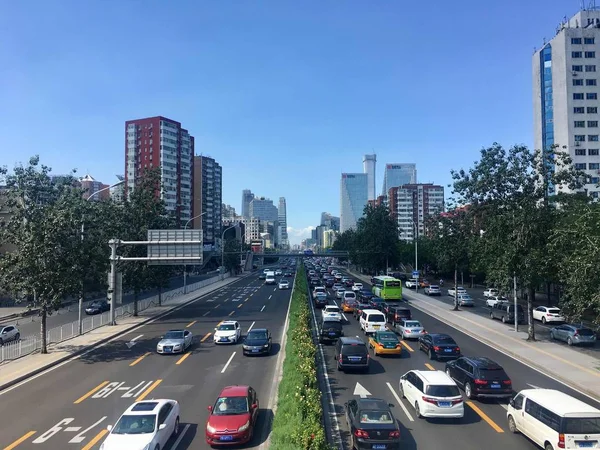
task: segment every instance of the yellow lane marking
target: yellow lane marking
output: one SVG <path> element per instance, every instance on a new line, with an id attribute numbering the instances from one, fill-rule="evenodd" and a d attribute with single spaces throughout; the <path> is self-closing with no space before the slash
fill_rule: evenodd
<path id="1" fill-rule="evenodd" d="M 151 352 L 148 352 L 138 358 L 130 364 L 131 367 L 136 365 L 140 362 L 147 356 L 151 354 Z"/>
<path id="2" fill-rule="evenodd" d="M 241 303 L 238 305 L 238 309 L 242 307 L 243 305 L 243 303 Z"/>
<path id="3" fill-rule="evenodd" d="M 414 350 L 404 341 L 400 341 L 403 346 L 410 352 L 414 352 Z"/>
<path id="4" fill-rule="evenodd" d="M 6 450 L 12 450 L 36 433 L 36 431 L 30 431 L 24 435 L 3 449 Z"/>
<path id="5" fill-rule="evenodd" d="M 235 312 L 235 310 L 234 310 L 230 312 L 229 316 L 232 316 Z"/>
<path id="6" fill-rule="evenodd" d="M 191 354 L 192 353 L 185 353 L 176 363 L 176 365 L 179 365 L 183 363 Z"/>
<path id="7" fill-rule="evenodd" d="M 217 325 L 218 328 L 223 322 L 224 321 L 220 321 Z"/>
<path id="8" fill-rule="evenodd" d="M 434 371 L 436 370 L 431 364 L 427 363 L 425 363 L 425 365 L 429 370 Z"/>
<path id="9" fill-rule="evenodd" d="M 471 401 L 466 401 L 467 405 L 472 409 L 486 422 L 497 432 L 500 433 L 504 433 L 504 430 L 499 426 L 488 416 L 476 405 Z"/>
<path id="10" fill-rule="evenodd" d="M 101 389 L 109 383 L 109 381 L 104 381 L 94 388 L 82 396 L 74 402 L 74 404 L 78 404 L 82 402 L 95 393 Z"/>
<path id="11" fill-rule="evenodd" d="M 143 400 L 162 382 L 162 379 L 158 379 L 160 380 L 157 380 L 148 388 L 137 398 L 136 397 L 136 402 L 139 402 Z"/>
<path id="12" fill-rule="evenodd" d="M 202 338 L 200 342 L 204 342 L 210 337 L 212 333 L 208 332 L 210 333 L 208 333 Z"/>
<path id="13" fill-rule="evenodd" d="M 188 328 L 190 328 L 191 327 L 198 322 L 195 320 L 193 321 L 185 327 Z"/>
<path id="14" fill-rule="evenodd" d="M 108 433 L 108 429 L 103 429 L 87 444 L 84 446 L 82 450 L 89 450 L 94 446 Z"/>

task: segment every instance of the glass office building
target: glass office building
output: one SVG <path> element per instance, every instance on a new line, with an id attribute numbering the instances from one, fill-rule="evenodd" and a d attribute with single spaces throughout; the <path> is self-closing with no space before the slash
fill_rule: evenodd
<path id="1" fill-rule="evenodd" d="M 363 215 L 364 209 L 367 204 L 368 198 L 368 175 L 364 173 L 343 173 L 341 178 L 340 193 L 340 231 L 343 232 L 350 229 L 356 229 L 357 222 Z"/>

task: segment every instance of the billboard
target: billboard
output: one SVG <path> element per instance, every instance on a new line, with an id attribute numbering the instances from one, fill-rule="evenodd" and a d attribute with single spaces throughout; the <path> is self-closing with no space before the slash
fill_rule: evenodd
<path id="1" fill-rule="evenodd" d="M 191 230 L 172 229 L 168 230 L 148 230 L 148 241 L 157 242 L 148 244 L 147 249 L 147 257 L 157 259 L 148 261 L 148 265 L 202 265 L 203 259 L 202 230 Z M 160 242 L 171 242 L 168 244 L 157 244 Z M 179 257 L 185 257 L 189 259 L 176 259 Z M 162 260 L 159 258 L 168 258 Z"/>

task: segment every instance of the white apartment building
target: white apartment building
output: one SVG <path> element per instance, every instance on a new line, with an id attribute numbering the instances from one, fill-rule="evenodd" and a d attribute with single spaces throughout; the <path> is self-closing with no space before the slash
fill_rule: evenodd
<path id="1" fill-rule="evenodd" d="M 430 184 L 410 184 L 391 188 L 388 201 L 390 212 L 396 221 L 398 229 L 399 239 L 407 241 L 413 241 L 415 237 L 415 225 L 418 231 L 417 237 L 423 235 L 425 231 L 425 221 L 430 216 L 438 214 L 444 211 L 444 189 L 442 186 Z"/>
<path id="2" fill-rule="evenodd" d="M 588 177 L 585 189 L 593 198 L 598 198 L 600 175 L 600 118 L 598 108 L 600 65 L 600 11 L 593 8 L 580 11 L 571 18 L 558 25 L 555 36 L 533 54 L 533 71 L 534 143 L 535 149 L 547 149 L 554 145 L 565 146 L 576 168 L 583 170 Z M 557 187 L 550 186 L 550 194 L 557 193 Z"/>

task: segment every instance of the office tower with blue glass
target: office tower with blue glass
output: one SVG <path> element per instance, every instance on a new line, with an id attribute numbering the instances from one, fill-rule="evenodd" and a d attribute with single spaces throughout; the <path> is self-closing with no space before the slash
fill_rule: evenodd
<path id="1" fill-rule="evenodd" d="M 364 210 L 368 200 L 368 174 L 364 173 L 342 173 L 341 177 L 340 194 L 340 231 L 343 232 L 350 229 L 356 229 L 357 222 L 363 216 Z"/>

